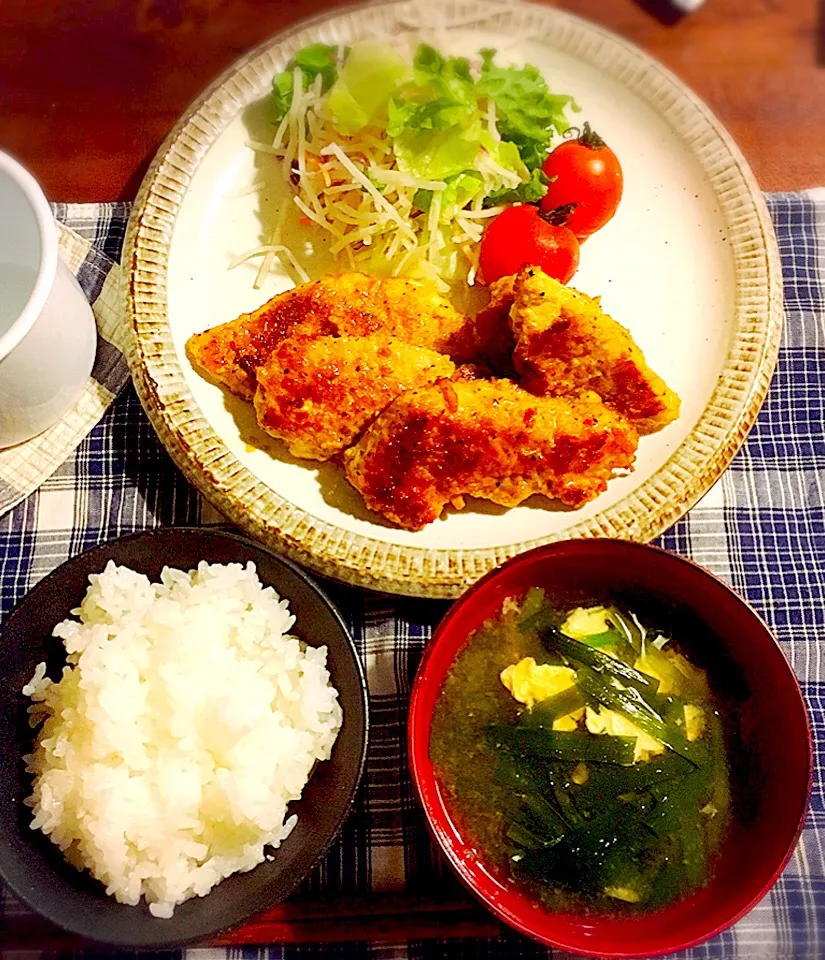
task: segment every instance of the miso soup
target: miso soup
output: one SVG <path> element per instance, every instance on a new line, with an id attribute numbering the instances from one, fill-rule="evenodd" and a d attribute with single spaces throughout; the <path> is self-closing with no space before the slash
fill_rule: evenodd
<path id="1" fill-rule="evenodd" d="M 543 591 L 533 587 L 522 600 L 507 600 L 500 616 L 470 636 L 447 675 L 433 714 L 430 754 L 462 837 L 483 862 L 509 881 L 526 887 L 552 908 L 616 913 L 658 909 L 706 885 L 729 820 L 730 797 L 729 774 L 721 716 L 704 671 L 690 662 L 672 640 L 639 621 L 632 611 L 603 606 L 556 611 L 545 602 Z"/>

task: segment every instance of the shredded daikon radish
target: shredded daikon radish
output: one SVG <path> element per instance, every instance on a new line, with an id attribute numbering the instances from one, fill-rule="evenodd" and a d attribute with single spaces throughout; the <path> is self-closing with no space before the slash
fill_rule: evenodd
<path id="1" fill-rule="evenodd" d="M 330 233 L 336 238 L 340 239 L 344 236 L 339 229 L 324 218 L 323 214 L 317 213 L 314 211 L 303 201 L 301 197 L 296 195 L 293 199 L 294 204 L 300 209 L 304 215 Z"/>
<path id="2" fill-rule="evenodd" d="M 270 244 L 256 246 L 255 247 L 232 259 L 229 264 L 229 269 L 233 269 L 252 258 L 265 255 L 270 252 L 274 252 L 274 246 Z"/>
<path id="3" fill-rule="evenodd" d="M 253 285 L 253 289 L 260 289 L 264 281 L 271 271 L 273 262 L 277 252 L 282 252 L 273 249 L 266 253 L 260 265 Z"/>
<path id="4" fill-rule="evenodd" d="M 267 266 L 264 275 L 271 267 L 271 261 L 276 255 L 280 258 L 285 257 L 291 268 L 290 272 L 294 271 L 302 283 L 309 282 L 310 277 L 302 267 L 290 249 L 282 244 L 269 244 L 256 247 L 233 259 L 228 267 L 232 269 L 257 256 L 264 256 L 262 267 Z M 259 270 L 259 275 L 253 285 L 257 290 L 260 286 L 261 276 Z"/>
<path id="5" fill-rule="evenodd" d="M 272 144 L 273 149 L 277 151 L 281 149 L 283 141 L 289 126 L 290 117 L 288 112 L 282 119 Z"/>
<path id="6" fill-rule="evenodd" d="M 442 239 L 438 227 L 441 209 L 441 194 L 436 192 L 433 196 L 431 203 L 429 214 L 428 229 L 429 238 L 428 257 L 429 262 L 433 263 Z"/>
<path id="7" fill-rule="evenodd" d="M 356 231 L 345 239 L 339 241 L 331 247 L 331 252 L 335 254 L 341 251 L 347 246 L 360 241 L 367 245 L 369 245 L 373 235 L 381 230 L 381 225 L 375 225 L 368 227 L 364 227 Z"/>
<path id="8" fill-rule="evenodd" d="M 518 187 L 521 181 L 518 175 L 507 169 L 495 161 L 490 154 L 486 152 L 479 153 L 476 163 L 476 168 L 482 172 L 486 171 L 495 174 L 512 187 Z"/>
<path id="9" fill-rule="evenodd" d="M 497 128 L 496 117 L 496 112 L 495 105 L 492 99 L 489 99 L 487 107 L 487 121 L 488 131 L 492 139 L 497 142 L 501 139 Z"/>
<path id="10" fill-rule="evenodd" d="M 506 209 L 504 206 L 495 206 L 484 209 L 474 210 L 461 210 L 458 216 L 462 219 L 480 219 L 494 217 Z"/>
<path id="11" fill-rule="evenodd" d="M 338 158 L 342 165 L 350 174 L 354 182 L 359 183 L 373 198 L 377 206 L 398 222 L 403 230 L 412 232 L 408 225 L 404 221 L 397 212 L 378 191 L 365 174 L 358 169 L 336 143 L 331 143 L 320 151 L 322 156 L 333 154 Z"/>
<path id="12" fill-rule="evenodd" d="M 369 175 L 375 180 L 390 185 L 395 185 L 409 187 L 415 189 L 429 190 L 433 191 L 446 189 L 447 184 L 443 181 L 435 181 L 416 178 L 402 171 L 381 168 L 376 166 L 371 166 L 368 171 Z"/>
<path id="13" fill-rule="evenodd" d="M 245 145 L 255 151 L 276 156 L 280 156 L 282 152 L 277 146 L 253 140 L 247 139 Z"/>

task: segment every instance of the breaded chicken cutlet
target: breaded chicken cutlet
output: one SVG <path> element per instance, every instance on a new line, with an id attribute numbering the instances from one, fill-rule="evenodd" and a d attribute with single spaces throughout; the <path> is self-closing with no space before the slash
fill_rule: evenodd
<path id="1" fill-rule="evenodd" d="M 276 296 L 255 311 L 190 337 L 185 348 L 192 362 L 233 393 L 246 400 L 252 400 L 255 392 L 257 368 L 265 363 L 277 345 L 294 331 L 309 336 L 363 336 L 379 334 L 452 356 L 459 362 L 471 359 L 473 349 L 472 322 L 452 307 L 431 284 L 398 278 L 379 279 L 358 273 L 329 275 Z"/>
<path id="2" fill-rule="evenodd" d="M 679 417 L 680 399 L 648 365 L 628 330 L 602 311 L 599 301 L 563 285 L 531 266 L 516 276 L 510 322 L 516 341 L 514 363 L 523 387 L 540 396 L 561 396 L 587 390 L 595 391 L 607 405 L 629 419 L 639 433 L 652 433 Z"/>
<path id="3" fill-rule="evenodd" d="M 455 378 L 405 392 L 396 398 L 344 455 L 346 477 L 362 495 L 368 507 L 391 522 L 410 530 L 419 530 L 438 517 L 449 502 L 461 509 L 465 494 L 485 499 L 504 506 L 515 506 L 536 492 L 577 508 L 604 491 L 614 470 L 632 466 L 639 437 L 625 419 L 605 407 L 597 397 L 538 398 L 505 379 L 469 380 Z"/>
<path id="4" fill-rule="evenodd" d="M 489 300 L 486 306 L 475 315 L 472 324 L 474 362 L 483 364 L 498 376 L 514 377 L 513 355 L 515 348 L 515 342 L 509 319 L 509 314 L 514 298 L 515 276 L 505 276 L 489 285 Z"/>
<path id="5" fill-rule="evenodd" d="M 294 456 L 324 461 L 336 455 L 354 442 L 366 426 L 401 392 L 453 374 L 455 366 L 448 357 L 430 350 L 381 336 L 361 337 L 307 337 L 294 334 L 278 344 L 268 360 L 257 369 L 257 389 L 254 400 L 258 423 L 270 434 L 285 441 Z"/>

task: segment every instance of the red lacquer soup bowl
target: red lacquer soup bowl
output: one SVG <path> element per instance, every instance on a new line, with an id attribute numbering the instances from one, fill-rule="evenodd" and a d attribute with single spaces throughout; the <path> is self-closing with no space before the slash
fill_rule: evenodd
<path id="1" fill-rule="evenodd" d="M 520 555 L 480 580 L 452 607 L 436 631 L 417 672 L 411 702 L 408 735 L 412 777 L 434 837 L 463 882 L 501 920 L 537 941 L 576 952 L 607 957 L 634 957 L 658 955 L 688 948 L 724 930 L 751 909 L 773 885 L 793 852 L 804 822 L 812 777 L 812 744 L 807 711 L 795 676 L 773 634 L 752 608 L 727 586 L 695 563 L 653 547 L 612 540 L 578 540 L 549 545 Z M 433 711 L 453 659 L 472 633 L 487 620 L 498 615 L 506 597 L 522 597 L 530 586 L 542 587 L 553 606 L 569 607 L 596 602 L 617 602 L 649 622 L 671 624 L 684 652 L 707 671 L 732 735 L 728 743 L 732 785 L 732 819 L 708 885 L 687 898 L 658 911 L 627 916 L 552 912 L 484 861 L 484 854 L 463 839 L 430 759 L 429 741 Z"/>

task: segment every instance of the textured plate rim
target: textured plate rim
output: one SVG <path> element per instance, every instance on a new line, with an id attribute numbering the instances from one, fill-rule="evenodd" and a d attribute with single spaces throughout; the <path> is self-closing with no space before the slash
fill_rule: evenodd
<path id="1" fill-rule="evenodd" d="M 558 50 L 586 61 L 633 92 L 663 117 L 699 162 L 717 197 L 734 258 L 736 297 L 732 343 L 716 388 L 698 422 L 662 467 L 619 502 L 568 528 L 539 538 L 489 548 L 443 549 L 407 546 L 370 538 L 328 523 L 291 504 L 242 465 L 208 423 L 186 383 L 173 342 L 166 309 L 167 262 L 174 227 L 186 190 L 209 146 L 297 46 L 316 38 L 318 29 L 341 29 L 358 33 L 372 26 L 389 26 L 416 9 L 411 0 L 392 0 L 363 6 L 343 8 L 300 23 L 255 48 L 230 67 L 193 102 L 164 141 L 146 175 L 132 211 L 124 247 L 127 313 L 134 334 L 128 358 L 138 395 L 163 444 L 184 474 L 221 513 L 249 534 L 317 572 L 345 582 L 395 594 L 441 598 L 453 597 L 506 559 L 545 543 L 571 538 L 608 537 L 648 542 L 683 516 L 720 477 L 744 441 L 764 401 L 777 360 L 783 319 L 781 267 L 772 224 L 760 189 L 741 152 L 718 119 L 677 77 L 630 42 L 562 10 L 521 2 L 502 4 L 471 0 L 446 3 L 447 20 L 478 20 L 504 31 L 518 27 Z"/>

